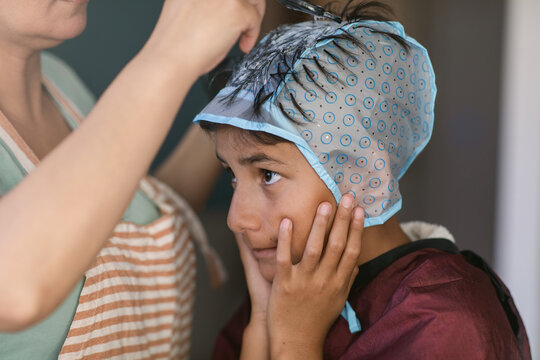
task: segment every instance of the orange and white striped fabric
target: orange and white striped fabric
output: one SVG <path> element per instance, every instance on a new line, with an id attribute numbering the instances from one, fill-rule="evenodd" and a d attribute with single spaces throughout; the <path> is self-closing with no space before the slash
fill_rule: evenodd
<path id="1" fill-rule="evenodd" d="M 207 242 L 201 225 L 196 216 L 186 203 L 164 184 L 155 179 L 149 177 L 141 180 L 140 187 L 156 205 L 162 214 L 158 219 L 147 225 L 143 225 L 122 221 L 115 227 L 112 235 L 98 255 L 90 269 L 86 273 L 86 278 L 72 324 L 58 359 L 187 359 L 189 355 L 195 283 L 195 256 L 194 241 L 199 245 L 208 263 L 214 283 L 220 283 L 225 275 L 218 258 Z M 36 167 L 39 161 L 5 117 L 0 112 L 0 137 L 9 147 L 21 166 L 29 173 Z M 78 121 L 83 117 L 72 103 L 48 80 L 44 78 L 44 84 L 58 103 Z"/>
<path id="2" fill-rule="evenodd" d="M 112 236 L 101 251 L 90 270 L 86 274 L 86 280 L 81 293 L 77 310 L 67 338 L 62 349 L 59 359 L 105 359 L 118 358 L 141 359 L 188 359 L 195 284 L 195 256 L 190 229 L 187 220 L 165 187 L 154 180 L 148 179 L 141 183 L 142 188 L 159 207 L 163 214 L 161 218 L 146 226 L 123 222 L 117 225 Z"/>

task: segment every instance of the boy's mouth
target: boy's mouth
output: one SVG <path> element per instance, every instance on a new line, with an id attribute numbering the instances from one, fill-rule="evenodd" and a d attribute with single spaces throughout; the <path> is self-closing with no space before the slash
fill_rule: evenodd
<path id="1" fill-rule="evenodd" d="M 253 249 L 252 251 L 255 258 L 259 260 L 274 258 L 275 258 L 276 254 L 277 247 L 273 247 L 269 248 L 265 248 Z"/>

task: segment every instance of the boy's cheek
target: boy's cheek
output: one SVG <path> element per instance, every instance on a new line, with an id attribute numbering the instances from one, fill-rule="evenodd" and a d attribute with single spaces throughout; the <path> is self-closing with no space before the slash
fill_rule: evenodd
<path id="1" fill-rule="evenodd" d="M 303 256 L 309 235 L 309 229 L 302 228 L 304 229 L 296 229 L 293 232 L 293 236 L 291 246 L 291 259 L 293 264 L 300 262 Z"/>
<path id="2" fill-rule="evenodd" d="M 304 220 L 300 222 L 293 220 L 293 236 L 291 246 L 292 249 L 291 254 L 291 259 L 294 265 L 301 261 L 304 252 L 307 244 L 308 239 L 312 229 L 311 229 L 316 213 L 316 208 L 311 217 L 305 213 L 301 216 L 297 217 L 297 221 L 299 219 Z M 331 229 L 333 224 L 334 217 L 336 213 L 337 209 L 335 205 L 332 205 L 332 212 L 330 215 L 330 221 L 327 223 L 324 241 L 324 245 L 325 247 Z M 308 221 L 305 219 L 312 219 Z"/>

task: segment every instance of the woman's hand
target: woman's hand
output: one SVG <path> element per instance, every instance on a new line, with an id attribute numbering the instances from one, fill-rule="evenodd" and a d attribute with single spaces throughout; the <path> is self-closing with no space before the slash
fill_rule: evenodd
<path id="1" fill-rule="evenodd" d="M 265 0 L 165 0 L 160 18 L 146 46 L 145 50 L 157 56 L 165 57 L 182 66 L 187 66 L 198 75 L 208 72 L 223 60 L 230 49 L 240 37 L 239 47 L 242 51 L 247 52 L 253 47 L 259 34 L 261 23 L 265 8 Z"/>
<path id="2" fill-rule="evenodd" d="M 360 253 L 364 219 L 364 211 L 360 208 L 353 209 L 353 197 L 347 193 L 343 198 L 338 208 L 326 246 L 324 245 L 326 232 L 330 221 L 331 207 L 327 202 L 320 205 L 311 230 L 302 259 L 298 264 L 292 265 L 291 252 L 292 222 L 286 219 L 281 223 L 277 252 L 277 269 L 271 291 L 268 307 L 268 323 L 272 358 L 322 358 L 322 350 L 327 333 L 343 308 L 358 270 L 357 264 Z"/>

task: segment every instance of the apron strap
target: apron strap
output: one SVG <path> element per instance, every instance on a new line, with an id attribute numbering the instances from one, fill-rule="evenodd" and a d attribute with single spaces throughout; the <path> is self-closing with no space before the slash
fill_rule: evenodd
<path id="1" fill-rule="evenodd" d="M 161 182 L 158 179 L 148 176 L 141 180 L 141 189 L 155 202 L 163 203 L 162 197 L 173 202 L 175 207 L 181 212 L 191 235 L 194 241 L 198 246 L 203 255 L 209 271 L 212 286 L 217 289 L 227 281 L 227 272 L 219 256 L 209 243 L 207 237 L 205 230 L 197 216 L 186 201 L 179 196 L 165 184 Z"/>

